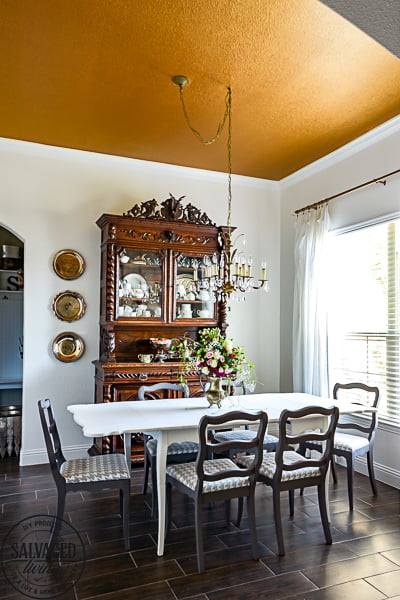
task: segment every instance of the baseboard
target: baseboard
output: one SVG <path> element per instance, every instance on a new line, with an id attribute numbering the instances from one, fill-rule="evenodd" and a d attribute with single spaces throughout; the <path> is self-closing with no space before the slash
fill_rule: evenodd
<path id="1" fill-rule="evenodd" d="M 21 450 L 19 458 L 19 462 L 20 466 L 29 466 L 39 464 L 45 464 L 49 462 L 49 461 L 46 449 L 38 449 L 25 452 Z M 88 456 L 88 446 L 84 445 L 80 445 L 78 446 L 71 446 L 63 447 L 63 452 L 66 459 L 78 458 Z"/>
<path id="2" fill-rule="evenodd" d="M 374 459 L 374 471 L 376 480 L 386 484 L 397 489 L 400 489 L 400 471 L 399 471 L 378 463 Z M 356 459 L 355 468 L 356 472 L 360 473 L 368 477 L 368 472 L 367 461 L 365 457 L 360 457 Z M 337 456 L 336 461 L 342 466 L 346 467 L 346 463 L 343 458 Z"/>

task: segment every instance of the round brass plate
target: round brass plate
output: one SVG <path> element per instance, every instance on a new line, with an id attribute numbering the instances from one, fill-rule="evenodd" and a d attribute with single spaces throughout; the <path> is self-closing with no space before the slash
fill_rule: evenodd
<path id="1" fill-rule="evenodd" d="M 63 332 L 54 339 L 52 345 L 53 352 L 57 359 L 63 362 L 72 362 L 78 360 L 82 355 L 85 348 L 83 339 L 78 335 L 72 332 Z"/>
<path id="2" fill-rule="evenodd" d="M 66 280 L 72 280 L 81 276 L 85 268 L 85 262 L 82 256 L 76 251 L 68 249 L 64 249 L 56 253 L 53 260 L 53 266 L 54 270 L 58 276 Z"/>
<path id="3" fill-rule="evenodd" d="M 86 304 L 83 297 L 79 293 L 67 290 L 58 294 L 53 301 L 53 310 L 57 318 L 63 321 L 71 322 L 80 319 L 84 314 L 86 308 Z"/>

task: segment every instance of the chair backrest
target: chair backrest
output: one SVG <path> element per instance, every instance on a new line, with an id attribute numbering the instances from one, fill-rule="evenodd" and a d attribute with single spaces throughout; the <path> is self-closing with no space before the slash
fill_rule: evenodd
<path id="1" fill-rule="evenodd" d="M 246 395 L 249 393 L 249 389 L 243 381 L 236 382 L 235 380 L 223 379 L 222 384 L 225 390 L 229 384 L 230 389 L 229 391 L 229 395 L 239 394 L 242 395 Z M 203 392 L 207 392 L 210 386 L 209 378 L 205 375 L 201 374 L 199 379 Z"/>
<path id="2" fill-rule="evenodd" d="M 279 481 L 282 475 L 282 471 L 293 471 L 299 469 L 310 467 L 319 467 L 323 476 L 329 465 L 333 450 L 334 444 L 334 435 L 338 421 L 339 415 L 339 409 L 333 406 L 326 408 L 318 406 L 308 406 L 301 409 L 295 410 L 283 410 L 280 416 L 279 423 L 279 440 L 275 454 L 276 468 L 274 476 L 275 480 Z M 294 446 L 306 442 L 313 442 L 322 443 L 323 451 L 318 454 L 316 458 L 302 458 L 298 454 L 299 460 L 295 462 L 285 461 L 285 451 Z M 301 418 L 313 416 L 318 418 L 327 419 L 328 424 L 323 430 L 303 430 L 301 422 Z M 309 427 L 309 419 L 307 419 L 305 427 Z"/>
<path id="3" fill-rule="evenodd" d="M 60 467 L 66 460 L 63 454 L 61 443 L 55 419 L 50 400 L 48 399 L 38 401 L 39 414 L 44 436 L 48 456 L 52 473 L 55 478 L 62 478 L 59 472 Z"/>
<path id="4" fill-rule="evenodd" d="M 333 390 L 333 398 L 339 400 L 346 393 L 348 400 L 355 404 L 362 405 L 368 408 L 378 408 L 380 395 L 378 387 L 374 386 L 369 386 L 363 383 L 357 382 L 349 383 L 335 383 Z M 363 416 L 362 423 L 359 419 L 359 416 L 352 418 L 346 415 L 346 421 L 337 423 L 340 429 L 353 430 L 354 434 L 360 432 L 366 435 L 369 441 L 373 441 L 378 424 L 378 416 L 377 412 L 367 412 Z"/>
<path id="5" fill-rule="evenodd" d="M 255 485 L 256 480 L 263 456 L 263 442 L 268 422 L 268 417 L 266 413 L 262 411 L 254 412 L 250 413 L 239 410 L 217 415 L 206 415 L 202 417 L 199 423 L 199 450 L 196 462 L 196 468 L 198 480 L 197 485 L 197 491 L 201 493 L 204 481 L 216 481 L 232 477 L 250 477 L 250 485 Z M 238 470 L 228 469 L 217 474 L 205 471 L 204 462 L 210 455 L 226 454 L 230 450 L 247 452 L 251 451 L 254 455 L 254 459 L 251 464 Z M 221 442 L 209 441 L 208 429 L 217 426 L 226 426 L 233 427 L 242 424 L 244 420 L 254 424 L 258 423 L 258 429 L 254 432 L 254 436 L 251 440 L 242 441 L 234 440 Z"/>
<path id="6" fill-rule="evenodd" d="M 174 397 L 181 396 L 179 397 L 189 398 L 189 387 L 185 384 L 176 384 L 165 382 L 161 382 L 151 385 L 144 385 L 140 387 L 137 392 L 138 400 L 147 400 L 164 399 L 170 397 Z"/>

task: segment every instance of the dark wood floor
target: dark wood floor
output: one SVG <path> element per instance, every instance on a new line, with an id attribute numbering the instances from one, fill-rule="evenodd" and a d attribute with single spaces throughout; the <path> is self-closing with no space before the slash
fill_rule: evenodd
<path id="1" fill-rule="evenodd" d="M 156 522 L 150 518 L 149 497 L 141 495 L 142 469 L 134 469 L 131 502 L 131 552 L 124 552 L 118 510 L 118 496 L 113 492 L 74 494 L 68 496 L 65 516 L 79 532 L 86 546 L 86 565 L 77 585 L 64 593 L 61 598 L 67 600 L 101 599 L 106 600 L 174 600 L 188 598 L 199 600 L 265 599 L 276 600 L 287 598 L 294 600 L 379 600 L 389 598 L 400 600 L 400 491 L 380 484 L 378 497 L 372 496 L 367 478 L 357 475 L 355 483 L 356 499 L 354 513 L 348 511 L 345 471 L 339 468 L 339 483 L 331 487 L 332 532 L 334 541 L 331 547 L 325 544 L 314 492 L 305 493 L 304 497 L 296 496 L 296 510 L 293 520 L 288 517 L 286 496 L 282 500 L 287 555 L 281 558 L 276 555 L 276 543 L 272 517 L 271 492 L 264 486 L 257 487 L 257 520 L 261 557 L 259 561 L 251 561 L 246 518 L 239 529 L 232 524 L 227 528 L 224 521 L 223 507 L 215 506 L 205 511 L 206 573 L 197 574 L 194 537 L 192 504 L 180 496 L 174 496 L 174 526 L 167 544 L 164 557 L 156 557 Z M 55 488 L 47 465 L 19 468 L 14 459 L 2 459 L 0 463 L 0 540 L 4 539 L 11 527 L 23 518 L 38 514 L 54 514 L 56 498 Z M 11 586 L 1 571 L 0 598 L 10 600 L 27 598 Z"/>

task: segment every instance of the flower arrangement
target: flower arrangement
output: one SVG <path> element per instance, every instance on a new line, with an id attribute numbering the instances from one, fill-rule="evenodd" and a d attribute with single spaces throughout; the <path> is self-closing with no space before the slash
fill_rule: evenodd
<path id="1" fill-rule="evenodd" d="M 174 344 L 174 348 L 185 365 L 183 371 L 188 372 L 191 370 L 196 370 L 208 377 L 214 377 L 241 382 L 254 389 L 255 383 L 255 378 L 254 365 L 247 360 L 243 348 L 235 345 L 232 339 L 224 336 L 221 332 L 219 328 L 206 328 L 199 331 L 199 342 L 186 337 L 179 340 Z"/>

